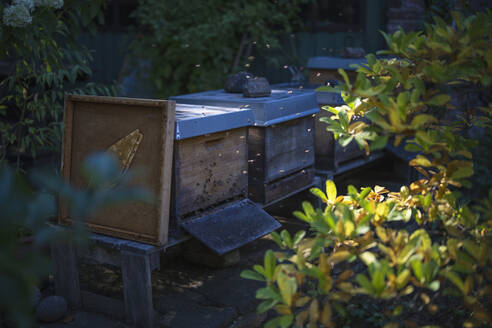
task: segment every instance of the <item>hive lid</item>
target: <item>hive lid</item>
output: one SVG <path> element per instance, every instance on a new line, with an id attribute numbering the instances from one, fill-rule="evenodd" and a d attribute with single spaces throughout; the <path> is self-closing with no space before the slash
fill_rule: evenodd
<path id="1" fill-rule="evenodd" d="M 179 104 L 190 104 L 205 105 L 234 108 L 237 110 L 252 109 L 254 117 L 254 125 L 259 126 L 267 126 L 310 115 L 319 112 L 319 108 L 316 99 L 315 91 L 301 92 L 297 90 L 284 90 L 274 89 L 269 97 L 249 98 L 245 98 L 242 94 L 232 93 L 228 93 L 223 90 L 215 90 L 204 92 L 171 97 L 170 99 L 174 100 Z"/>
<path id="2" fill-rule="evenodd" d="M 312 92 L 312 91 L 316 92 L 316 97 L 318 105 L 325 105 L 340 106 L 345 104 L 342 98 L 340 93 L 335 92 L 317 91 L 315 89 L 323 85 L 322 84 L 302 83 L 282 83 L 280 84 L 276 84 L 271 87 L 284 90 L 296 90 L 299 92 Z"/>
<path id="3" fill-rule="evenodd" d="M 351 67 L 351 65 L 357 65 L 366 64 L 367 62 L 365 58 L 344 58 L 328 56 L 321 56 L 317 57 L 312 57 L 308 59 L 307 67 L 310 69 L 337 69 L 341 68 L 347 70 L 355 71 L 356 67 Z"/>
<path id="4" fill-rule="evenodd" d="M 193 220 L 182 222 L 181 226 L 189 233 L 215 252 L 220 255 L 227 253 L 263 236 L 281 227 L 281 224 L 268 214 L 258 205 L 247 199 L 243 199 L 215 212 Z"/>
<path id="5" fill-rule="evenodd" d="M 254 121 L 254 116 L 252 110 L 246 108 L 238 110 L 237 108 L 207 106 L 203 105 L 185 104 L 176 104 L 176 110 L 175 115 L 176 123 L 175 136 L 176 140 L 180 140 L 201 135 L 213 133 L 252 125 Z"/>

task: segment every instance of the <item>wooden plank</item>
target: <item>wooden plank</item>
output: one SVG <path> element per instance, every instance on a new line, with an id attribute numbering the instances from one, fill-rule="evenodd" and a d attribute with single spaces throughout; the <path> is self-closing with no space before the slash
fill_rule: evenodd
<path id="1" fill-rule="evenodd" d="M 201 210 L 239 195 L 245 195 L 247 187 L 246 144 L 247 144 L 246 127 L 225 132 L 221 132 L 183 140 L 177 142 L 175 168 L 176 208 L 177 216 L 181 217 L 194 211 Z"/>
<path id="2" fill-rule="evenodd" d="M 128 324 L 140 327 L 153 327 L 154 319 L 154 312 L 152 296 L 151 271 L 149 255 L 136 254 L 129 252 L 122 252 L 122 271 L 124 291 L 124 295 L 125 311 Z"/>
<path id="3" fill-rule="evenodd" d="M 305 117 L 270 126 L 266 128 L 265 135 L 265 182 L 268 183 L 310 166 L 314 165 L 315 154 L 314 153 L 314 120 L 312 116 Z"/>
<path id="4" fill-rule="evenodd" d="M 77 254 L 75 247 L 72 243 L 54 243 L 50 245 L 51 251 L 51 256 L 54 263 L 54 269 L 55 291 L 56 294 L 64 297 L 72 308 L 78 308 L 82 305 L 81 301 L 80 288 Z"/>
<path id="5" fill-rule="evenodd" d="M 258 180 L 263 182 L 265 179 L 265 133 L 266 129 L 257 127 L 250 127 L 248 131 L 248 183 L 250 184 L 255 182 L 252 180 Z"/>
<path id="6" fill-rule="evenodd" d="M 166 244 L 168 241 L 170 206 L 171 181 L 172 177 L 173 149 L 175 129 L 175 101 L 169 101 L 162 107 L 167 110 L 162 112 L 161 119 L 161 128 L 162 144 L 160 158 L 164 165 L 161 165 L 160 178 L 160 183 L 161 189 L 158 197 L 158 201 L 160 205 L 158 217 L 158 236 L 160 244 Z"/>
<path id="7" fill-rule="evenodd" d="M 74 96 L 66 96 L 66 108 L 64 134 L 63 163 L 63 173 L 65 178 L 78 188 L 86 188 L 87 184 L 82 173 L 81 164 L 86 156 L 97 151 L 107 151 L 109 147 L 138 129 L 142 135 L 142 139 L 134 155 L 130 168 L 141 168 L 142 174 L 132 177 L 132 184 L 146 188 L 158 197 L 157 205 L 140 202 L 130 202 L 120 206 L 100 211 L 89 219 L 87 225 L 93 231 L 114 236 L 160 245 L 167 243 L 169 219 L 169 206 L 173 140 L 174 140 L 174 102 L 155 100 L 86 96 Z M 71 224 L 72 219 L 69 215 L 66 205 L 62 203 L 60 213 L 59 224 Z"/>
<path id="8" fill-rule="evenodd" d="M 264 186 L 264 192 L 265 196 L 262 202 L 265 204 L 270 203 L 291 193 L 313 183 L 314 175 L 314 167 L 309 167 L 277 181 L 271 183 Z"/>
<path id="9" fill-rule="evenodd" d="M 176 215 L 179 219 L 184 216 L 239 196 L 246 197 L 247 189 L 247 128 L 240 128 L 228 131 L 215 133 L 177 141 L 175 149 L 176 153 L 174 167 L 176 203 Z"/>
<path id="10" fill-rule="evenodd" d="M 328 117 L 333 114 L 329 112 L 322 109 L 316 114 L 315 121 L 315 156 L 316 168 L 325 170 L 334 168 L 334 142 L 333 133 L 326 130 L 327 124 L 319 120 L 324 117 Z M 320 104 L 320 107 L 325 106 Z"/>

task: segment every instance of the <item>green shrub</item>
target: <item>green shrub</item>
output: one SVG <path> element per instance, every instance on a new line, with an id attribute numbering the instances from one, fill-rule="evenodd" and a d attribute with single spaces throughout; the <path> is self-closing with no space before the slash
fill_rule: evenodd
<path id="1" fill-rule="evenodd" d="M 310 0 L 249 1 L 243 0 L 230 1 L 226 0 L 211 0 L 207 1 L 195 0 L 145 0 L 140 2 L 139 6 L 134 13 L 136 24 L 135 31 L 136 37 L 131 46 L 135 61 L 146 60 L 151 64 L 149 88 L 155 90 L 156 96 L 166 99 L 172 95 L 222 88 L 228 75 L 242 69 L 249 70 L 249 66 L 254 64 L 254 53 L 269 54 L 272 49 L 279 48 L 279 36 L 292 32 L 292 27 L 299 23 L 298 16 L 301 4 Z"/>
<path id="2" fill-rule="evenodd" d="M 63 114 L 63 97 L 66 92 L 111 95 L 115 94 L 113 89 L 85 82 L 91 74 L 89 63 L 92 58 L 89 51 L 78 43 L 77 37 L 84 31 L 94 30 L 96 17 L 101 22 L 103 18 L 101 9 L 106 0 L 85 1 L 81 0 L 54 0 L 50 1 L 26 0 L 24 1 L 1 2 L 0 8 L 0 59 L 10 67 L 9 75 L 0 82 L 0 156 L 0 160 L 16 159 L 19 168 L 22 156 L 34 156 L 41 151 L 59 151 L 61 140 L 61 121 Z"/>
<path id="3" fill-rule="evenodd" d="M 342 92 L 347 105 L 336 108 L 324 108 L 334 115 L 324 120 L 342 145 L 354 141 L 367 152 L 383 148 L 390 139 L 397 145 L 404 142 L 406 150 L 419 153 L 409 163 L 423 175 L 409 186 L 402 186 L 400 192 L 389 192 L 383 187 L 357 189 L 349 185 L 348 195 L 338 195 L 333 181 L 326 181 L 326 190 L 311 189 L 326 206 L 315 210 L 309 202 L 303 202 L 303 211 L 294 212 L 295 216 L 309 224 L 312 234 L 302 231 L 291 237 L 287 231 L 271 235 L 283 251 L 266 253 L 264 263 L 242 273 L 242 277 L 266 281 L 266 287 L 258 290 L 256 296 L 263 301 L 258 308 L 259 313 L 274 309 L 278 315 L 267 323 L 266 327 L 336 327 L 351 323 L 357 313 L 371 316 L 360 321 L 397 328 L 399 322 L 409 327 L 429 324 L 462 325 L 467 328 L 491 325 L 492 290 L 492 188 L 482 201 L 477 199 L 467 203 L 464 195 L 472 186 L 470 179 L 474 173 L 472 149 L 481 140 L 474 140 L 470 135 L 490 133 L 492 108 L 490 96 L 492 81 L 492 11 L 466 18 L 454 12 L 455 28 L 437 17 L 435 24 L 426 26 L 425 33 L 398 31 L 392 35 L 385 35 L 389 50 L 383 52 L 388 58 L 378 58 L 371 54 L 367 56 L 367 65 L 358 67 L 356 80 L 352 85 L 343 70 L 338 71 L 345 77 L 345 83 L 334 90 Z M 472 102 L 463 108 L 455 95 L 463 91 L 487 100 Z M 381 305 L 380 311 L 372 314 L 366 310 L 368 302 Z M 366 121 L 352 120 L 356 116 L 366 117 Z M 448 310 L 445 316 L 438 316 L 447 306 Z"/>
<path id="4" fill-rule="evenodd" d="M 23 173 L 4 167 L 0 167 L 0 206 L 1 210 L 0 223 L 0 291 L 0 319 L 3 313 L 21 327 L 31 327 L 33 323 L 33 311 L 31 303 L 32 294 L 40 279 L 47 276 L 51 269 L 50 261 L 43 249 L 53 242 L 67 240 L 77 243 L 84 243 L 88 235 L 82 223 L 84 219 L 101 207 L 128 200 L 150 200 L 149 195 L 143 190 L 127 187 L 126 183 L 119 175 L 120 170 L 116 162 L 111 156 L 104 154 L 95 154 L 86 159 L 84 165 L 88 180 L 93 182 L 92 186 L 86 190 L 76 190 L 59 177 L 38 172 L 28 179 Z M 49 220 L 57 215 L 56 196 L 67 201 L 70 206 L 70 213 L 75 222 L 73 230 L 66 229 L 62 230 L 53 227 Z M 26 234 L 32 236 L 33 241 L 27 252 L 22 252 L 21 240 Z M 110 182 L 112 186 L 116 180 L 122 182 L 117 188 L 110 190 L 106 187 Z"/>

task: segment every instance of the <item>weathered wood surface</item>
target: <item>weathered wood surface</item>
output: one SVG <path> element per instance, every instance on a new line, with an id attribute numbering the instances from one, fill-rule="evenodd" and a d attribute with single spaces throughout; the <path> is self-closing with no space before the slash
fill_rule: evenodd
<path id="1" fill-rule="evenodd" d="M 316 114 L 315 121 L 315 160 L 317 169 L 332 169 L 334 166 L 335 150 L 333 133 L 326 130 L 327 124 L 320 121 L 321 118 L 326 117 L 333 115 L 333 114 L 322 109 Z M 321 107 L 325 105 L 320 105 Z"/>
<path id="2" fill-rule="evenodd" d="M 196 211 L 201 210 L 239 196 L 246 197 L 248 180 L 247 151 L 247 128 L 239 128 L 233 130 L 205 135 L 177 141 L 175 145 L 174 180 L 173 184 L 175 197 L 175 215 L 178 219 Z"/>
<path id="3" fill-rule="evenodd" d="M 314 118 L 310 116 L 279 124 L 266 128 L 265 135 L 265 164 L 266 168 L 265 175 L 265 181 L 269 183 L 304 168 L 314 165 Z"/>
<path id="4" fill-rule="evenodd" d="M 69 95 L 65 100 L 65 108 L 62 170 L 64 177 L 77 187 L 82 188 L 88 185 L 81 172 L 81 164 L 86 156 L 96 151 L 107 151 L 113 144 L 137 129 L 144 134 L 130 168 L 141 168 L 143 173 L 134 177 L 132 183 L 146 188 L 157 196 L 156 205 L 142 202 L 130 202 L 124 205 L 101 211 L 96 215 L 92 216 L 88 222 L 88 227 L 93 231 L 129 239 L 141 241 L 157 245 L 166 244 L 168 235 L 169 204 L 172 160 L 172 150 L 174 138 L 174 102 L 136 99 Z M 59 224 L 71 224 L 67 204 L 61 203 Z"/>
<path id="5" fill-rule="evenodd" d="M 264 185 L 264 198 L 263 203 L 267 204 L 295 191 L 300 190 L 304 187 L 313 183 L 314 175 L 314 167 L 307 168 L 271 183 Z"/>
<path id="6" fill-rule="evenodd" d="M 254 182 L 249 187 L 250 193 L 249 198 L 254 201 L 263 204 L 269 204 L 301 190 L 313 183 L 315 175 L 314 167 L 309 167 L 282 178 L 271 183 L 263 183 L 260 181 L 251 180 Z"/>
<path id="7" fill-rule="evenodd" d="M 70 243 L 54 243 L 50 245 L 51 249 L 51 255 L 54 265 L 54 272 L 55 292 L 56 294 L 64 297 L 72 308 L 79 308 L 82 304 L 81 300 L 79 276 L 77 255 L 77 251 L 74 245 Z"/>
<path id="8" fill-rule="evenodd" d="M 151 269 L 150 261 L 148 255 L 138 254 L 122 251 L 122 271 L 124 291 L 124 299 L 127 322 L 132 325 L 139 327 L 153 327 L 154 321 L 154 312 L 152 296 Z"/>
<path id="9" fill-rule="evenodd" d="M 258 179 L 268 183 L 314 164 L 314 120 L 312 116 L 302 118 L 266 127 L 253 127 L 249 129 L 248 140 L 248 147 L 249 173 L 250 179 Z"/>
<path id="10" fill-rule="evenodd" d="M 282 193 L 270 191 L 268 185 L 314 165 L 315 160 L 314 147 L 314 138 L 315 134 L 314 123 L 314 118 L 309 116 L 266 127 L 250 127 L 248 134 L 248 197 L 257 202 L 273 201 L 274 195 L 287 194 L 297 189 L 298 184 L 283 184 L 284 188 L 292 188 L 283 190 Z M 303 180 L 309 177 L 307 175 L 303 175 Z"/>

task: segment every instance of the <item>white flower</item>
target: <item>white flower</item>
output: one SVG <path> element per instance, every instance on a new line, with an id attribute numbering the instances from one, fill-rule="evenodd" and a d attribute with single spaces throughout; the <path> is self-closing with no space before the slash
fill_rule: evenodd
<path id="1" fill-rule="evenodd" d="M 34 9 L 35 4 L 34 1 L 35 0 L 13 0 L 13 4 L 16 5 L 23 5 L 30 10 Z"/>
<path id="2" fill-rule="evenodd" d="M 63 8 L 62 7 L 64 3 L 64 0 L 34 0 L 37 7 L 38 6 L 42 6 L 49 7 L 57 9 Z"/>
<path id="3" fill-rule="evenodd" d="M 8 26 L 17 27 L 23 27 L 31 23 L 32 19 L 29 8 L 22 4 L 15 4 L 9 6 L 4 9 L 3 16 L 3 23 Z"/>

